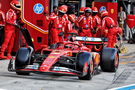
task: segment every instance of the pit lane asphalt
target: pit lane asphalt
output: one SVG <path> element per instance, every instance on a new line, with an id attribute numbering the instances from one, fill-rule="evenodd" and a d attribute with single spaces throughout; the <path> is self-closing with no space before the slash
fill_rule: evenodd
<path id="1" fill-rule="evenodd" d="M 118 87 L 131 84 L 135 84 L 135 44 L 125 44 L 126 47 L 128 47 L 128 52 L 124 54 L 120 54 L 120 64 L 118 69 L 116 73 L 101 72 L 100 74 L 96 75 L 91 79 L 93 80 L 84 81 L 86 80 L 77 80 L 79 79 L 75 76 L 59 76 L 49 75 L 33 74 L 33 73 L 29 76 L 16 75 L 16 73 L 14 72 L 9 72 L 8 73 L 7 68 L 9 61 L 7 60 L 1 60 L 0 63 L 0 90 L 106 90 L 112 88 Z"/>

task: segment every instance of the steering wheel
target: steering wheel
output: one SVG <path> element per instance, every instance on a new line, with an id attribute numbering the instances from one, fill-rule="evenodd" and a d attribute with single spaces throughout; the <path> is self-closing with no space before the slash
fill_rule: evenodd
<path id="1" fill-rule="evenodd" d="M 74 50 L 75 49 L 77 49 L 83 46 L 81 45 L 76 43 L 70 42 L 67 43 L 66 44 L 65 42 L 64 47 L 70 48 Z M 68 47 L 68 45 L 69 45 L 69 46 Z M 77 47 L 76 48 L 76 46 L 77 46 Z"/>

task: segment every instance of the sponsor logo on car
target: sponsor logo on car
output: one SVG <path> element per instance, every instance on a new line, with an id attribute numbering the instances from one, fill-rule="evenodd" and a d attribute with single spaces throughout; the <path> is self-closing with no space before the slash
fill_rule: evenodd
<path id="1" fill-rule="evenodd" d="M 63 67 L 59 67 L 55 66 L 52 70 L 57 71 L 70 72 L 68 68 Z"/>

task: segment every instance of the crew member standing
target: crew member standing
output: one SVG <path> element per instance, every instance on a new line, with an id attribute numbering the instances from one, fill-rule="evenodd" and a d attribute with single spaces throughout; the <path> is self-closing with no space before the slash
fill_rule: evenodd
<path id="1" fill-rule="evenodd" d="M 51 36 L 52 43 L 51 48 L 55 48 L 56 47 L 58 42 L 60 42 L 64 40 L 64 33 L 67 21 L 66 16 L 65 18 L 65 14 L 67 11 L 67 7 L 66 7 L 62 5 L 61 7 L 60 5 L 58 12 L 58 16 L 52 20 Z"/>
<path id="2" fill-rule="evenodd" d="M 107 37 L 108 39 L 108 46 L 106 47 L 114 48 L 117 38 L 117 34 L 122 32 L 117 31 L 121 29 L 116 29 L 116 25 L 114 21 L 111 17 L 108 16 L 108 12 L 106 11 L 102 11 L 101 14 L 102 21 L 102 25 L 101 25 L 103 33 L 104 33 L 104 37 Z"/>
<path id="3" fill-rule="evenodd" d="M 92 7 L 92 12 L 93 24 L 93 28 L 92 37 L 101 37 L 101 32 L 100 30 L 101 26 L 101 20 L 99 16 L 97 15 L 98 13 L 98 11 L 97 7 Z"/>
<path id="4" fill-rule="evenodd" d="M 78 31 L 79 35 L 79 36 L 90 37 L 92 36 L 91 30 L 93 29 L 92 21 L 92 17 L 91 14 L 92 16 L 92 12 L 91 8 L 87 7 L 85 9 L 85 14 L 80 17 L 77 21 L 78 23 L 77 22 L 78 25 L 76 26 L 79 26 L 79 33 Z M 92 46 L 90 45 L 86 46 L 90 49 L 92 49 Z"/>
<path id="5" fill-rule="evenodd" d="M 91 31 L 93 29 L 92 22 L 92 15 L 91 17 L 92 12 L 91 8 L 87 7 L 85 10 L 85 14 L 78 19 L 77 22 L 78 25 L 76 26 L 79 26 L 80 29 L 79 34 L 80 36 L 84 36 L 91 37 L 92 36 Z"/>
<path id="6" fill-rule="evenodd" d="M 0 4 L 0 46 L 1 46 L 4 40 L 4 33 L 5 21 L 5 15 L 3 11 L 1 9 L 1 2 Z"/>
<path id="7" fill-rule="evenodd" d="M 58 7 L 56 6 L 53 7 L 53 13 L 52 11 L 50 15 L 47 15 L 45 12 L 46 19 L 49 23 L 49 29 L 48 40 L 48 44 L 49 46 L 53 44 L 53 42 L 51 38 L 52 34 L 51 32 L 53 32 L 51 30 L 53 21 L 58 15 Z"/>
<path id="8" fill-rule="evenodd" d="M 79 11 L 79 17 L 77 17 L 77 19 L 75 23 L 75 25 L 79 27 L 78 24 L 78 20 L 79 22 L 80 18 L 84 16 L 85 8 L 87 7 L 81 7 Z"/>
<path id="9" fill-rule="evenodd" d="M 8 59 L 12 58 L 11 53 L 14 43 L 15 33 L 15 27 L 17 18 L 17 14 L 16 14 L 18 10 L 17 6 L 18 8 L 20 5 L 19 1 L 18 0 L 15 0 L 11 1 L 10 5 L 11 3 L 11 7 L 6 14 L 6 19 L 5 34 L 5 38 L 1 48 L 0 58 L 3 59 L 9 58 Z M 4 53 L 7 48 L 7 56 L 8 57 L 4 56 Z"/>
<path id="10" fill-rule="evenodd" d="M 54 6 L 53 9 L 53 13 L 52 11 L 49 17 L 50 19 L 53 18 L 51 19 L 56 18 L 57 15 L 58 17 L 58 6 Z"/>
<path id="11" fill-rule="evenodd" d="M 77 31 L 75 29 L 76 15 L 75 14 L 75 6 L 71 5 L 69 7 L 68 5 L 67 17 L 68 15 L 67 26 L 66 24 L 65 35 L 64 33 L 65 37 L 65 41 L 66 40 L 70 39 L 67 37 L 74 35 L 72 34 L 77 34 Z"/>

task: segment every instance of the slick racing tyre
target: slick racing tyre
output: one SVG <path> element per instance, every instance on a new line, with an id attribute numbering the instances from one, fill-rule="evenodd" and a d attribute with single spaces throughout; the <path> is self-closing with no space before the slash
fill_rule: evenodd
<path id="1" fill-rule="evenodd" d="M 19 69 L 24 69 L 26 65 L 30 64 L 31 56 L 31 55 L 33 51 L 33 49 L 32 48 L 28 48 L 22 47 L 24 48 L 20 48 L 17 53 L 16 57 L 15 64 L 16 73 L 19 75 L 29 75 L 29 72 L 19 71 Z"/>
<path id="2" fill-rule="evenodd" d="M 77 77 L 81 80 L 91 80 L 93 76 L 94 65 L 92 60 L 91 60 L 89 65 L 88 66 L 87 74 L 83 76 L 79 76 Z"/>
<path id="3" fill-rule="evenodd" d="M 101 59 L 101 64 L 100 64 L 102 71 L 107 72 L 116 72 L 117 69 L 119 65 L 119 57 L 118 50 L 114 48 L 104 48 L 102 52 Z"/>
<path id="4" fill-rule="evenodd" d="M 87 52 L 81 52 L 83 53 L 79 53 L 77 57 L 77 61 L 78 59 L 77 63 L 77 67 L 76 67 L 78 71 L 82 72 L 82 75 L 81 75 L 77 77 L 81 80 L 88 80 L 92 79 L 94 67 L 92 58 L 92 54 Z"/>

